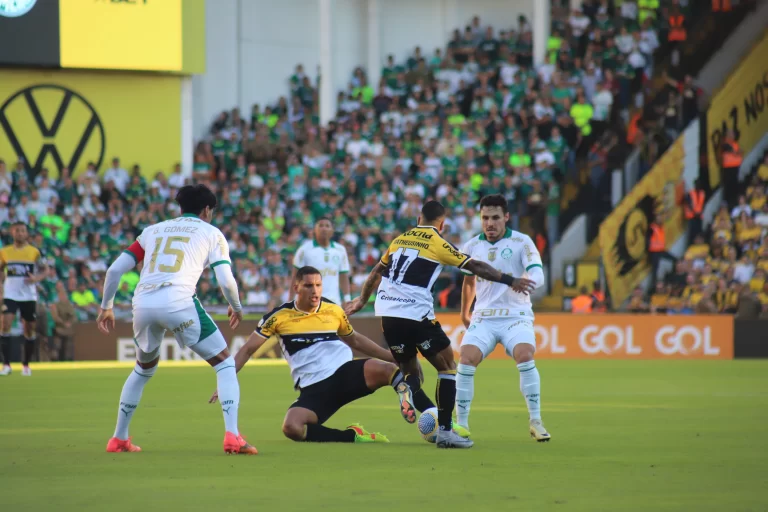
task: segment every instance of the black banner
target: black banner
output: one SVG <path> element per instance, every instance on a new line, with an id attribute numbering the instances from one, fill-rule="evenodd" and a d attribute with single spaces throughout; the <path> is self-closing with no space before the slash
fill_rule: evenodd
<path id="1" fill-rule="evenodd" d="M 60 35 L 59 4 L 58 0 L 16 0 L 16 2 L 5 2 L 6 7 L 0 13 L 0 66 L 25 66 L 58 67 L 60 59 Z"/>
<path id="2" fill-rule="evenodd" d="M 768 358 L 768 340 L 765 333 L 768 328 L 768 320 L 764 319 L 746 320 L 741 320 L 737 318 L 734 322 L 734 358 Z"/>

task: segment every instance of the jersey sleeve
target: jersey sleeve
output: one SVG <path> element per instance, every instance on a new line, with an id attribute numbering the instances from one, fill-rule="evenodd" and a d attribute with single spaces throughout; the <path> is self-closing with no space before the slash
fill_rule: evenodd
<path id="1" fill-rule="evenodd" d="M 537 248 L 533 241 L 527 236 L 521 252 L 521 259 L 523 267 L 527 271 L 535 267 L 543 268 L 541 257 Z"/>
<path id="2" fill-rule="evenodd" d="M 334 308 L 340 321 L 340 325 L 336 333 L 340 336 L 349 336 L 354 333 L 354 329 L 351 324 L 346 314 L 342 308 L 338 306 Z"/>
<path id="3" fill-rule="evenodd" d="M 123 252 L 127 254 L 133 258 L 137 264 L 143 260 L 145 254 L 145 250 L 141 245 L 138 238 L 126 249 Z"/>
<path id="4" fill-rule="evenodd" d="M 449 242 L 443 239 L 437 239 L 434 250 L 438 260 L 442 264 L 448 266 L 453 266 L 462 269 L 471 258 L 466 254 L 461 251 Z"/>
<path id="5" fill-rule="evenodd" d="M 348 256 L 346 249 L 342 246 L 339 245 L 341 254 L 341 259 L 339 271 L 341 273 L 350 273 L 350 268 Z"/>
<path id="6" fill-rule="evenodd" d="M 392 244 L 390 244 L 390 245 L 381 257 L 380 259 L 380 263 L 388 267 L 391 261 L 391 257 L 390 256 L 392 252 Z"/>
<path id="7" fill-rule="evenodd" d="M 303 245 L 299 247 L 299 248 L 295 254 L 293 260 L 293 266 L 297 269 L 301 269 L 304 265 L 304 259 L 305 249 Z"/>
<path id="8" fill-rule="evenodd" d="M 0 248 L 0 264 L 6 265 L 7 261 L 5 256 L 5 252 L 4 248 Z"/>
<path id="9" fill-rule="evenodd" d="M 278 319 L 277 310 L 274 310 L 269 313 L 263 316 L 257 325 L 254 331 L 257 334 L 265 338 L 268 338 L 277 333 L 277 323 Z"/>
<path id="10" fill-rule="evenodd" d="M 471 259 L 472 250 L 476 243 L 475 239 L 471 239 L 465 243 L 461 248 L 461 252 L 468 256 Z M 461 272 L 466 275 L 472 276 L 473 274 L 467 270 L 462 268 Z"/>
<path id="11" fill-rule="evenodd" d="M 231 265 L 231 263 L 228 244 L 223 234 L 217 229 L 212 233 L 211 248 L 208 257 L 210 268 L 214 268 L 219 265 L 224 264 Z"/>

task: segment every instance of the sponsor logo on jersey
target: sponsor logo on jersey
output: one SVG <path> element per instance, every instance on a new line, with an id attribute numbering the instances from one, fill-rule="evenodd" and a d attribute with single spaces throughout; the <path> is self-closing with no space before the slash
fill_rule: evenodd
<path id="1" fill-rule="evenodd" d="M 501 253 L 502 260 L 503 259 L 507 259 L 511 258 L 513 253 L 512 249 L 508 248 L 505 248 Z"/>
<path id="2" fill-rule="evenodd" d="M 379 293 L 378 299 L 380 300 L 398 302 L 405 304 L 415 304 L 417 300 L 410 298 L 403 298 L 386 295 L 386 292 L 382 290 Z"/>
<path id="3" fill-rule="evenodd" d="M 529 261 L 532 260 L 533 256 L 531 248 L 528 244 L 524 244 L 524 249 L 526 257 Z"/>
<path id="4" fill-rule="evenodd" d="M 443 248 L 447 250 L 451 255 L 457 258 L 461 258 L 465 255 L 459 251 L 452 245 L 451 244 L 447 242 L 443 244 Z"/>
<path id="5" fill-rule="evenodd" d="M 430 240 L 434 235 L 434 233 L 429 233 L 419 230 L 411 230 L 404 233 L 403 233 L 402 237 L 410 236 L 420 238 L 427 240 Z"/>

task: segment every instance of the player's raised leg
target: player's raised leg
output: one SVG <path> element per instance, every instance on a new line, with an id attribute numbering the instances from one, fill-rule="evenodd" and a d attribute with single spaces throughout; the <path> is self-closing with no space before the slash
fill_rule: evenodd
<path id="1" fill-rule="evenodd" d="M 522 342 L 515 345 L 513 351 L 513 356 L 516 362 L 520 375 L 520 390 L 525 400 L 529 413 L 529 428 L 531 437 L 539 442 L 548 441 L 552 438 L 549 433 L 543 425 L 541 418 L 541 389 L 540 376 L 534 360 L 535 346 L 533 343 Z"/>

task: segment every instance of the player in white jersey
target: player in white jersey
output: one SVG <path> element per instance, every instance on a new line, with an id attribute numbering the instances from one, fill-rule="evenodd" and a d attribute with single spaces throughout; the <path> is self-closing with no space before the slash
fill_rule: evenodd
<path id="1" fill-rule="evenodd" d="M 474 375 L 477 367 L 500 343 L 516 362 L 520 375 L 520 388 L 529 411 L 529 433 L 536 441 L 548 441 L 551 437 L 541 422 L 540 401 L 540 377 L 534 361 L 536 343 L 533 325 L 534 317 L 530 296 L 525 293 L 519 293 L 505 285 L 471 276 L 465 276 L 462 291 L 461 319 L 467 329 L 460 350 L 460 363 L 457 369 L 457 422 L 469 431 L 469 412 L 474 393 Z M 534 282 L 536 288 L 543 286 L 545 281 L 540 254 L 530 237 L 506 227 L 509 217 L 506 199 L 500 195 L 489 195 L 482 199 L 480 205 L 483 233 L 469 240 L 463 247 L 463 252 L 473 259 L 486 262 L 504 274 L 524 277 Z M 476 298 L 474 309 L 470 317 L 470 307 Z"/>
<path id="2" fill-rule="evenodd" d="M 314 227 L 314 239 L 301 245 L 294 257 L 293 264 L 296 269 L 308 266 L 318 269 L 321 273 L 323 284 L 323 296 L 336 304 L 341 305 L 351 300 L 349 274 L 350 268 L 346 249 L 340 244 L 336 243 L 331 240 L 334 231 L 330 219 L 323 217 L 316 221 Z"/>
<path id="3" fill-rule="evenodd" d="M 214 270 L 218 282 L 229 305 L 230 326 L 235 329 L 243 318 L 236 280 L 232 273 L 227 241 L 219 229 L 209 224 L 217 201 L 212 191 L 203 185 L 181 187 L 176 197 L 183 216 L 147 227 L 132 246 L 111 265 L 105 278 L 103 303 L 97 321 L 100 329 L 107 334 L 114 326 L 113 300 L 122 276 L 139 262 L 144 262 L 133 300 L 133 319 L 134 341 L 137 347 L 137 362 L 121 393 L 116 430 L 107 447 L 107 452 L 127 452 L 142 451 L 139 447 L 132 444 L 128 432 L 129 424 L 138 405 L 145 385 L 155 373 L 160 356 L 160 347 L 166 332 L 170 331 L 180 346 L 189 348 L 215 368 L 225 425 L 224 452 L 256 455 L 257 450 L 246 442 L 239 433 L 237 421 L 240 392 L 234 360 L 220 331 L 195 296 L 197 283 L 204 269 L 209 266 Z"/>

